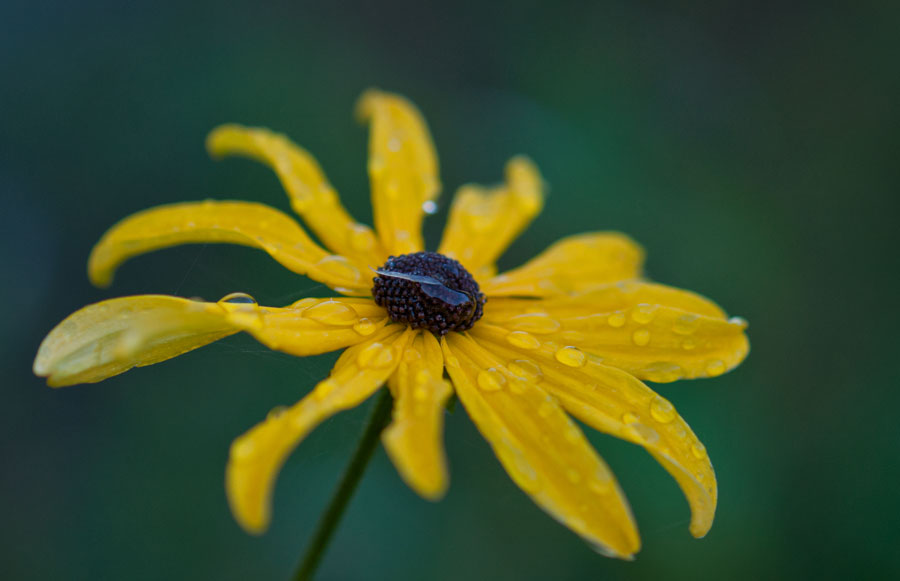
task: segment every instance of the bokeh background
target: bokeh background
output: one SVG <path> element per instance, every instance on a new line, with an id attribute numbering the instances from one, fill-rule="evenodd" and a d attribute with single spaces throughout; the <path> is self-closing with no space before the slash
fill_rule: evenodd
<path id="1" fill-rule="evenodd" d="M 315 153 L 354 214 L 369 218 L 364 131 L 350 115 L 356 97 L 369 85 L 400 92 L 417 102 L 430 124 L 442 162 L 441 212 L 427 221 L 428 240 L 436 244 L 451 194 L 462 182 L 499 182 L 504 160 L 522 151 L 537 161 L 551 187 L 546 210 L 503 259 L 502 266 L 517 265 L 562 235 L 597 229 L 622 229 L 646 245 L 648 275 L 661 282 L 697 290 L 750 321 L 752 352 L 744 366 L 720 378 L 659 386 L 704 440 L 716 466 L 721 494 L 715 526 L 705 540 L 688 534 L 688 508 L 673 480 L 641 449 L 594 433 L 590 437 L 621 479 L 641 529 L 644 548 L 632 564 L 600 557 L 534 506 L 507 478 L 461 407 L 447 417 L 446 439 L 452 475 L 450 492 L 442 503 L 425 503 L 405 487 L 379 449 L 323 563 L 320 579 L 620 579 L 890 577 L 900 575 L 900 393 L 897 368 L 898 198 L 898 3 L 856 1 L 839 10 L 821 2 L 690 3 L 486 2 L 423 3 L 5 2 L 0 5 L 0 255 L 3 267 L 0 416 L 0 575 L 5 579 L 282 579 L 288 577 L 347 459 L 367 413 L 366 405 L 325 422 L 290 458 L 277 484 L 274 525 L 259 539 L 242 533 L 227 511 L 222 482 L 228 444 L 276 405 L 294 403 L 327 371 L 335 356 L 300 359 L 269 352 L 247 337 L 234 337 L 176 359 L 92 385 L 51 391 L 30 370 L 41 338 L 66 315 L 92 301 L 135 293 L 169 293 L 213 299 L 240 290 L 277 306 L 327 289 L 291 274 L 257 250 L 209 245 L 166 250 L 128 262 L 108 291 L 90 287 L 84 271 L 91 245 L 118 219 L 151 205 L 210 197 L 255 200 L 289 211 L 286 199 L 270 171 L 246 160 L 209 161 L 203 137 L 216 124 L 231 121 L 276 128 Z"/>

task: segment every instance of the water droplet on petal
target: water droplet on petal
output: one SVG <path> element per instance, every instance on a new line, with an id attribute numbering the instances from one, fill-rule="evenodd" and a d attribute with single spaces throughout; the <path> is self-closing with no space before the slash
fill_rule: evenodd
<path id="1" fill-rule="evenodd" d="M 506 378 L 499 371 L 494 368 L 488 368 L 490 369 L 481 370 L 477 377 L 477 383 L 480 388 L 486 391 L 496 391 L 502 389 L 506 382 Z"/>
<path id="2" fill-rule="evenodd" d="M 371 335 L 376 330 L 376 326 L 374 322 L 367 318 L 362 318 L 352 326 L 354 330 L 361 335 L 366 336 Z"/>
<path id="3" fill-rule="evenodd" d="M 651 336 L 649 330 L 643 328 L 635 331 L 632 336 L 632 339 L 635 345 L 640 346 L 645 346 L 649 344 Z"/>
<path id="4" fill-rule="evenodd" d="M 316 267 L 330 275 L 355 282 L 361 279 L 361 271 L 345 257 L 338 255 L 330 255 L 323 258 L 316 263 Z"/>
<path id="5" fill-rule="evenodd" d="M 656 444 L 660 438 L 659 434 L 655 429 L 642 423 L 637 422 L 629 424 L 631 429 L 645 443 L 651 445 Z"/>
<path id="6" fill-rule="evenodd" d="M 324 400 L 332 394 L 340 385 L 333 378 L 328 378 L 318 383 L 313 392 L 316 399 L 320 401 Z"/>
<path id="7" fill-rule="evenodd" d="M 445 365 L 451 367 L 458 368 L 460 367 L 460 363 L 457 357 L 451 355 L 445 357 Z"/>
<path id="8" fill-rule="evenodd" d="M 251 438 L 244 436 L 233 443 L 231 450 L 231 455 L 233 460 L 240 461 L 246 460 L 253 456 L 256 451 L 256 447 Z"/>
<path id="9" fill-rule="evenodd" d="M 287 408 L 286 406 L 276 406 L 269 411 L 267 415 L 267 420 L 276 420 L 283 415 Z"/>
<path id="10" fill-rule="evenodd" d="M 527 313 L 511 317 L 508 321 L 508 325 L 514 329 L 537 334 L 548 334 L 556 332 L 560 327 L 560 323 L 545 313 Z"/>
<path id="11" fill-rule="evenodd" d="M 519 359 L 509 363 L 507 367 L 510 372 L 517 376 L 528 380 L 535 381 L 543 377 L 542 371 L 539 365 L 533 361 L 525 359 Z"/>
<path id="12" fill-rule="evenodd" d="M 691 445 L 691 451 L 694 456 L 698 459 L 702 459 L 707 456 L 707 452 L 705 446 L 700 442 L 698 441 Z"/>
<path id="13" fill-rule="evenodd" d="M 257 303 L 255 298 L 248 294 L 239 292 L 235 292 L 227 295 L 218 301 L 220 304 L 225 303 L 229 305 L 256 305 Z"/>
<path id="14" fill-rule="evenodd" d="M 332 300 L 328 300 L 307 308 L 302 312 L 302 316 L 327 325 L 344 326 L 354 325 L 359 322 L 358 313 L 350 306 L 341 302 Z"/>
<path id="15" fill-rule="evenodd" d="M 661 423 L 668 423 L 675 419 L 677 414 L 672 404 L 667 399 L 657 396 L 650 402 L 650 414 L 655 420 Z"/>
<path id="16" fill-rule="evenodd" d="M 699 316 L 695 314 L 685 314 L 678 317 L 673 324 L 673 332 L 680 335 L 689 335 L 696 331 L 697 327 L 699 326 L 700 320 Z"/>
<path id="17" fill-rule="evenodd" d="M 560 349 L 555 352 L 555 358 L 561 363 L 570 367 L 580 367 L 585 365 L 586 361 L 586 357 L 584 353 L 575 347 L 567 346 Z"/>
<path id="18" fill-rule="evenodd" d="M 610 315 L 607 319 L 608 324 L 612 327 L 617 328 L 624 326 L 626 322 L 626 318 L 624 314 L 625 313 L 617 312 Z"/>
<path id="19" fill-rule="evenodd" d="M 685 350 L 691 350 L 695 349 L 697 345 L 695 340 L 689 337 L 684 339 L 681 343 L 681 347 Z"/>
<path id="20" fill-rule="evenodd" d="M 705 369 L 708 375 L 712 377 L 720 375 L 724 373 L 726 369 L 726 365 L 723 361 L 716 359 L 707 362 Z"/>
<path id="21" fill-rule="evenodd" d="M 544 401 L 539 405 L 538 410 L 538 415 L 542 418 L 546 418 L 553 414 L 556 409 L 556 405 L 551 401 Z"/>
<path id="22" fill-rule="evenodd" d="M 438 205 L 432 200 L 426 200 L 422 205 L 422 209 L 425 214 L 432 215 L 438 212 Z"/>
<path id="23" fill-rule="evenodd" d="M 633 321 L 639 324 L 647 324 L 651 322 L 655 316 L 656 312 L 659 308 L 658 305 L 643 304 L 639 304 L 632 310 L 631 317 Z"/>
<path id="24" fill-rule="evenodd" d="M 511 344 L 522 349 L 531 350 L 539 348 L 541 344 L 537 338 L 525 331 L 513 331 L 506 335 L 506 340 Z"/>
<path id="25" fill-rule="evenodd" d="M 394 355 L 390 347 L 378 342 L 374 342 L 361 350 L 357 357 L 357 362 L 360 367 L 365 368 L 384 368 L 390 366 L 394 361 Z"/>
<path id="26" fill-rule="evenodd" d="M 655 362 L 645 366 L 642 371 L 643 373 L 642 377 L 651 381 L 662 383 L 672 382 L 682 377 L 684 373 L 680 365 L 670 362 Z"/>
<path id="27" fill-rule="evenodd" d="M 375 244 L 375 236 L 371 229 L 365 225 L 357 223 L 351 226 L 348 235 L 350 245 L 354 250 L 361 251 L 366 251 L 371 249 Z"/>
<path id="28" fill-rule="evenodd" d="M 727 321 L 731 324 L 740 326 L 742 329 L 746 329 L 749 325 L 746 319 L 738 316 L 734 316 Z"/>
<path id="29" fill-rule="evenodd" d="M 631 412 L 627 412 L 622 415 L 622 419 L 623 423 L 627 424 L 631 424 L 639 421 L 639 417 L 635 414 Z"/>
<path id="30" fill-rule="evenodd" d="M 381 156 L 377 155 L 373 155 L 369 158 L 368 165 L 368 169 L 370 173 L 377 176 L 383 173 L 386 168 L 386 164 L 384 160 Z"/>

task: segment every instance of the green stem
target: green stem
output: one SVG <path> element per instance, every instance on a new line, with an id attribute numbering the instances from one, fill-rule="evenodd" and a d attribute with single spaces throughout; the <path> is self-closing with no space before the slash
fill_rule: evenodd
<path id="1" fill-rule="evenodd" d="M 357 446 L 356 450 L 341 479 L 328 506 L 320 519 L 314 534 L 294 575 L 295 581 L 308 581 L 312 579 L 328 545 L 378 443 L 380 434 L 389 422 L 392 408 L 392 398 L 389 390 L 385 386 L 373 407 L 366 426 Z"/>

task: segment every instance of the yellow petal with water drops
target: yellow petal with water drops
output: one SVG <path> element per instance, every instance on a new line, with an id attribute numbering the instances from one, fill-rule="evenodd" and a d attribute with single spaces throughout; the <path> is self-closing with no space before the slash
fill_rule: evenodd
<path id="1" fill-rule="evenodd" d="M 286 308 L 259 307 L 254 304 L 230 304 L 220 300 L 220 304 L 228 309 L 229 320 L 234 326 L 251 334 L 260 342 L 271 349 L 297 356 L 309 356 L 338 350 L 366 341 L 385 326 L 388 320 L 385 310 L 368 299 L 338 298 L 317 299 L 305 298 Z"/>
<path id="2" fill-rule="evenodd" d="M 262 249 L 287 268 L 299 274 L 303 274 L 334 289 L 347 294 L 368 294 L 372 279 L 364 266 L 356 264 L 344 257 L 330 254 L 314 243 L 297 223 L 287 215 L 270 207 L 258 203 L 205 201 L 194 203 L 180 203 L 149 209 L 129 216 L 112 227 L 95 246 L 89 259 L 88 270 L 92 283 L 104 287 L 111 283 L 115 269 L 124 261 L 134 256 L 155 250 L 188 243 L 231 243 Z"/>
<path id="3" fill-rule="evenodd" d="M 533 378 L 570 413 L 595 429 L 642 446 L 672 475 L 687 498 L 691 509 L 690 531 L 694 537 L 703 537 L 712 526 L 717 502 L 717 486 L 714 472 L 704 446 L 668 400 L 659 396 L 639 380 L 627 373 L 600 363 L 598 358 L 585 354 L 580 357 L 571 356 L 571 348 L 543 344 L 538 348 L 524 352 L 509 345 L 502 329 L 488 325 L 475 327 L 472 333 L 475 338 L 501 360 L 512 361 L 508 366 L 524 377 Z"/>
<path id="4" fill-rule="evenodd" d="M 574 295 L 556 295 L 536 300 L 528 298 L 494 297 L 485 305 L 484 310 L 486 319 L 500 319 L 530 312 L 543 312 L 554 318 L 572 317 L 591 314 L 612 313 L 642 304 L 660 305 L 683 310 L 714 318 L 725 319 L 727 315 L 720 307 L 710 300 L 696 293 L 660 284 L 630 280 L 600 286 L 590 291 Z"/>
<path id="5" fill-rule="evenodd" d="M 509 245 L 543 208 L 543 186 L 541 176 L 533 163 L 525 157 L 515 157 L 506 165 L 506 182 L 501 186 L 490 189 L 472 185 L 462 186 L 455 196 L 450 210 L 450 214 L 438 252 L 458 260 L 472 272 L 478 272 L 482 267 L 492 265 Z"/>
<path id="6" fill-rule="evenodd" d="M 425 204 L 434 200 L 439 194 L 438 162 L 433 143 L 424 120 L 415 106 L 403 97 L 375 90 L 364 92 L 357 105 L 357 113 L 360 119 L 371 123 L 368 163 L 375 227 L 383 246 L 389 254 L 398 255 L 424 250 L 421 228 Z"/>
<path id="7" fill-rule="evenodd" d="M 262 162 L 275 171 L 290 200 L 292 208 L 300 215 L 323 244 L 337 254 L 348 257 L 367 265 L 378 266 L 387 259 L 371 228 L 354 220 L 341 203 L 338 196 L 319 165 L 310 153 L 295 144 L 285 136 L 262 128 L 252 128 L 234 124 L 227 124 L 214 129 L 207 138 L 207 148 L 213 158 L 219 158 L 229 155 L 240 155 Z"/>
<path id="8" fill-rule="evenodd" d="M 640 246 L 624 234 L 612 232 L 599 232 L 571 236 L 558 241 L 523 266 L 503 273 L 482 285 L 482 291 L 489 296 L 522 296 L 539 297 L 586 292 L 611 283 L 635 278 L 640 276 L 644 254 Z"/>
<path id="9" fill-rule="evenodd" d="M 382 440 L 389 455 L 404 481 L 419 494 L 428 499 L 435 500 L 441 497 L 446 490 L 448 481 L 443 441 L 443 427 L 444 405 L 452 390 L 448 381 L 443 378 L 443 358 L 440 345 L 432 333 L 424 332 L 415 337 L 406 352 L 396 372 L 388 382 L 394 398 L 393 421 L 382 434 Z"/>
<path id="10" fill-rule="evenodd" d="M 392 324 L 374 335 L 370 340 L 350 348 L 341 355 L 328 378 L 318 384 L 311 393 L 291 407 L 273 410 L 266 419 L 233 442 L 226 471 L 226 493 L 233 513 L 239 524 L 249 532 L 260 533 L 267 528 L 271 515 L 271 499 L 276 476 L 287 457 L 305 436 L 321 422 L 338 412 L 358 405 L 379 388 L 395 370 L 413 332 Z"/>
<path id="11" fill-rule="evenodd" d="M 594 312 L 578 298 L 574 302 L 582 309 L 581 313 L 559 300 L 550 305 L 541 305 L 546 301 L 535 301 L 534 311 L 525 313 L 508 310 L 489 311 L 482 323 L 500 325 L 510 331 L 540 332 L 542 341 L 574 346 L 601 357 L 604 364 L 624 370 L 642 379 L 663 383 L 680 379 L 718 376 L 736 367 L 749 353 L 749 344 L 745 331 L 748 322 L 738 317 L 729 319 L 714 317 L 656 304 L 642 303 L 616 310 Z M 543 324 L 542 329 L 533 330 L 536 321 Z"/>
<path id="12" fill-rule="evenodd" d="M 581 431 L 547 392 L 538 385 L 538 379 L 517 368 L 515 362 L 501 360 L 476 343 L 471 337 L 451 333 L 443 341 L 445 363 L 459 397 L 476 426 L 491 445 L 509 475 L 537 504 L 604 554 L 629 559 L 641 547 L 634 520 L 626 500 L 608 467 L 589 444 Z"/>
<path id="13" fill-rule="evenodd" d="M 163 361 L 210 343 L 238 331 L 225 319 L 222 309 L 214 303 L 205 303 L 167 296 L 143 295 L 106 300 L 80 309 L 59 323 L 42 342 L 34 363 L 34 374 L 48 378 L 48 384 L 54 387 L 97 382 L 124 372 L 136 366 L 144 366 Z"/>

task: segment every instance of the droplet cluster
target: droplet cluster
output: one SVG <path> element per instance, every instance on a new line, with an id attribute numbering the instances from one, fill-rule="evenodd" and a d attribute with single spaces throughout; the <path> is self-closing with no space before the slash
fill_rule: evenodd
<path id="1" fill-rule="evenodd" d="M 376 304 L 386 308 L 392 321 L 407 324 L 414 328 L 426 328 L 437 336 L 442 336 L 451 331 L 464 331 L 470 329 L 482 316 L 486 299 L 473 277 L 458 261 L 434 252 L 419 252 L 397 256 L 391 256 L 373 280 L 372 293 Z M 465 294 L 469 300 L 460 304 L 453 304 L 442 299 L 433 292 L 426 293 L 422 288 L 422 283 L 385 273 L 396 273 L 430 278 L 452 291 Z"/>

